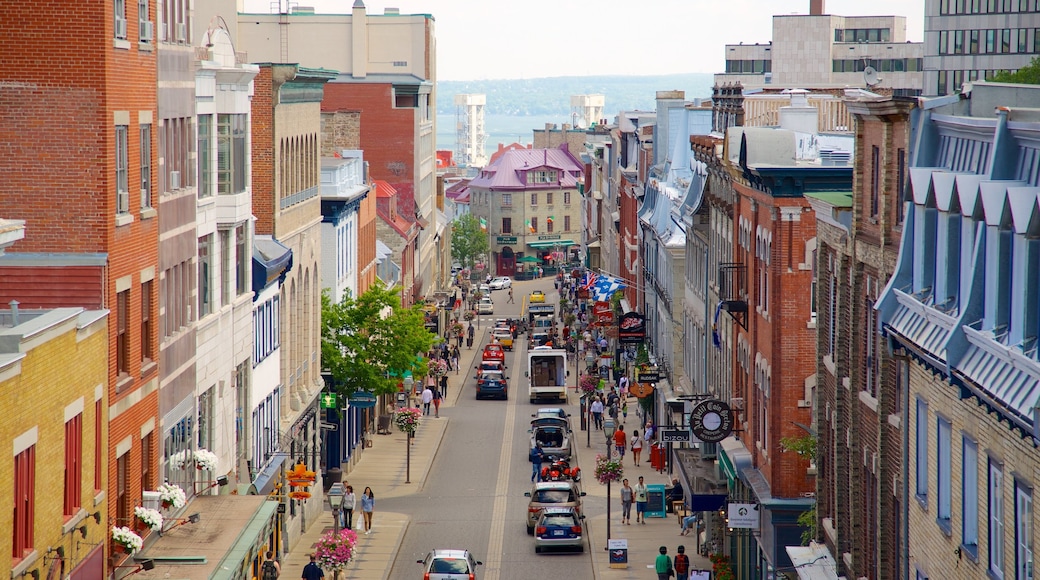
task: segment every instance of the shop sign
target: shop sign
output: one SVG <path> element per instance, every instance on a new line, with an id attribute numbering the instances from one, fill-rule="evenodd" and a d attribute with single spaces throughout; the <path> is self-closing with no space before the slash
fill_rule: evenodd
<path id="1" fill-rule="evenodd" d="M 726 438 L 732 431 L 733 422 L 732 413 L 728 404 L 718 400 L 705 400 L 696 406 L 690 414 L 690 427 L 695 437 L 702 442 L 716 443 Z"/>
<path id="2" fill-rule="evenodd" d="M 649 369 L 647 370 L 639 370 L 637 373 L 637 380 L 640 382 L 655 383 L 660 381 L 660 373 L 658 369 Z"/>
<path id="3" fill-rule="evenodd" d="M 759 530 L 759 512 L 757 504 L 745 503 L 728 503 L 728 522 L 727 526 L 731 528 L 748 529 Z"/>
<path id="4" fill-rule="evenodd" d="M 354 393 L 349 399 L 349 406 L 363 409 L 366 408 L 373 408 L 376 403 L 376 397 L 373 393 L 359 391 Z"/>
<path id="5" fill-rule="evenodd" d="M 326 392 L 321 394 L 320 401 L 320 407 L 323 409 L 337 409 L 337 393 L 330 392 Z"/>
<path id="6" fill-rule="evenodd" d="M 517 244 L 517 236 L 496 236 L 496 243 L 504 245 L 513 245 Z"/>
<path id="7" fill-rule="evenodd" d="M 618 330 L 619 341 L 623 344 L 640 344 L 644 342 L 646 338 L 646 333 L 645 316 L 636 312 L 629 312 L 621 316 L 619 323 Z"/>
<path id="8" fill-rule="evenodd" d="M 557 240 L 561 239 L 561 234 L 553 234 L 551 235 L 540 235 L 536 238 L 540 241 Z"/>

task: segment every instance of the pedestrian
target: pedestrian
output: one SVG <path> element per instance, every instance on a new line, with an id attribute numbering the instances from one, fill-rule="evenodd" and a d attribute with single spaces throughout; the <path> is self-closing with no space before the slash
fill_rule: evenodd
<path id="1" fill-rule="evenodd" d="M 430 409 L 430 405 L 433 400 L 433 391 L 428 383 L 422 392 L 421 396 L 423 405 L 423 415 L 429 415 Z"/>
<path id="2" fill-rule="evenodd" d="M 274 557 L 274 552 L 270 550 L 266 552 L 266 558 L 262 565 L 260 578 L 263 580 L 277 580 L 280 575 L 280 565 Z"/>
<path id="3" fill-rule="evenodd" d="M 451 356 L 451 360 L 457 376 L 460 371 L 460 352 L 459 348 L 461 347 L 461 333 L 459 336 L 459 345 L 453 348 Z"/>
<path id="4" fill-rule="evenodd" d="M 643 476 L 639 476 L 637 484 L 634 489 L 635 493 L 635 499 L 637 511 L 637 523 L 641 523 L 645 525 L 645 516 L 648 500 L 648 492 Z"/>
<path id="5" fill-rule="evenodd" d="M 474 338 L 475 330 L 472 322 L 470 322 L 468 327 L 467 334 L 467 347 L 472 348 Z"/>
<path id="6" fill-rule="evenodd" d="M 697 517 L 696 515 L 690 515 L 682 518 L 681 531 L 679 535 L 682 536 L 687 536 L 691 530 L 695 528 Z"/>
<path id="7" fill-rule="evenodd" d="M 633 457 L 634 465 L 638 467 L 643 446 L 643 440 L 640 436 L 638 430 L 633 430 L 633 435 L 631 439 L 631 448 Z"/>
<path id="8" fill-rule="evenodd" d="M 622 483 L 623 484 L 621 489 L 620 496 L 622 504 L 622 524 L 630 525 L 631 509 L 634 497 L 634 493 L 633 490 L 629 484 L 629 480 L 625 478 Z"/>
<path id="9" fill-rule="evenodd" d="M 534 447 L 530 450 L 529 459 L 532 464 L 532 473 L 531 480 L 532 482 L 541 481 L 541 466 L 544 458 L 544 454 L 541 448 L 540 443 L 536 443 Z"/>
<path id="10" fill-rule="evenodd" d="M 508 295 L 508 299 L 507 303 L 514 303 L 514 292 L 512 287 L 510 286 Z"/>
<path id="11" fill-rule="evenodd" d="M 316 558 L 314 554 L 310 554 L 310 562 L 303 568 L 301 579 L 304 580 L 319 580 L 324 578 L 324 573 L 320 567 L 316 564 Z"/>
<path id="12" fill-rule="evenodd" d="M 374 495 L 370 487 L 366 487 L 363 492 L 361 499 L 361 504 L 363 515 L 365 534 L 370 534 L 372 530 L 372 517 L 374 509 Z"/>
<path id="13" fill-rule="evenodd" d="M 689 574 L 689 557 L 685 555 L 685 546 L 680 544 L 677 548 L 677 554 L 674 559 L 674 569 L 676 576 L 676 580 L 688 580 Z"/>
<path id="14" fill-rule="evenodd" d="M 622 416 L 623 419 L 627 419 L 628 407 L 628 403 L 627 398 L 623 400 L 621 408 Z"/>
<path id="15" fill-rule="evenodd" d="M 346 529 L 351 529 L 353 526 L 353 513 L 356 508 L 356 496 L 355 496 L 352 485 L 348 485 L 347 484 L 342 506 L 342 510 L 345 520 L 343 528 Z"/>
<path id="16" fill-rule="evenodd" d="M 437 399 L 443 398 L 447 396 L 448 380 L 447 374 L 440 377 L 440 390 L 434 394 L 438 395 Z"/>
<path id="17" fill-rule="evenodd" d="M 590 408 L 592 415 L 595 428 L 599 430 L 603 429 L 602 417 L 604 408 L 603 404 L 598 395 L 593 400 Z"/>
<path id="18" fill-rule="evenodd" d="M 629 380 L 626 375 L 622 375 L 622 376 L 619 380 L 618 384 L 620 396 L 627 399 L 628 393 Z"/>
<path id="19" fill-rule="evenodd" d="M 621 459 L 623 459 L 628 440 L 626 434 L 623 429 L 623 425 L 619 425 L 613 435 L 615 447 Z"/>
<path id="20" fill-rule="evenodd" d="M 652 420 L 648 420 L 645 426 L 644 441 L 648 447 L 652 442 L 655 430 Z"/>
<path id="21" fill-rule="evenodd" d="M 439 418 L 439 409 L 441 402 L 441 394 L 439 389 L 435 387 L 433 390 L 433 396 L 432 401 L 434 406 L 435 412 L 435 418 Z"/>
<path id="22" fill-rule="evenodd" d="M 667 580 L 674 575 L 671 559 L 667 554 L 667 549 L 664 545 L 659 548 L 659 554 L 655 561 L 655 570 L 659 580 Z"/>

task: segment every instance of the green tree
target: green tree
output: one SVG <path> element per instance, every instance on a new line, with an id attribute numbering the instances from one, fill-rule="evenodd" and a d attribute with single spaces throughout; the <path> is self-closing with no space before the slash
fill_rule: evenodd
<path id="1" fill-rule="evenodd" d="M 811 463 L 815 463 L 818 451 L 818 439 L 814 436 L 809 435 L 798 438 L 781 438 L 780 442 L 781 448 L 785 451 L 790 451 L 807 460 Z M 801 538 L 802 545 L 807 545 L 817 539 L 819 530 L 816 503 L 808 510 L 801 513 L 797 519 L 797 524 L 803 527 Z"/>
<path id="2" fill-rule="evenodd" d="M 407 371 L 416 372 L 424 362 L 421 356 L 431 348 L 437 338 L 425 328 L 423 312 L 418 304 L 408 308 L 402 307 L 399 287 L 389 288 L 377 281 L 370 289 L 356 298 L 347 296 L 339 303 L 333 303 L 326 292 L 322 296 L 322 362 L 333 378 L 333 390 L 347 397 L 358 391 L 369 392 L 378 395 L 397 391 L 397 379 L 391 378 L 390 373 L 400 375 Z"/>
<path id="3" fill-rule="evenodd" d="M 480 259 L 487 255 L 489 248 L 488 234 L 482 229 L 478 218 L 470 214 L 465 214 L 454 221 L 452 225 L 452 233 L 451 246 L 453 259 L 466 268 L 471 268 Z"/>
<path id="4" fill-rule="evenodd" d="M 997 74 L 989 80 L 993 82 L 1013 83 L 1024 84 L 1040 84 L 1040 57 L 1034 57 L 1029 64 L 1015 72 L 1004 71 Z"/>

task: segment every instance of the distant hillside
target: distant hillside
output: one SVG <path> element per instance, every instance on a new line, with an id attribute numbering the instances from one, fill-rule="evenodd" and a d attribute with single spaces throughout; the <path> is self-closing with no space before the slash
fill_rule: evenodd
<path id="1" fill-rule="evenodd" d="M 570 115 L 570 96 L 584 94 L 605 94 L 605 114 L 611 119 L 621 110 L 654 110 L 655 92 L 665 90 L 684 90 L 688 100 L 710 97 L 713 78 L 710 73 L 687 74 L 644 76 L 582 76 L 526 79 L 508 79 L 465 81 L 438 81 L 438 114 L 455 114 L 454 95 L 472 93 L 487 95 L 486 113 L 490 115 L 558 115 L 565 119 Z"/>

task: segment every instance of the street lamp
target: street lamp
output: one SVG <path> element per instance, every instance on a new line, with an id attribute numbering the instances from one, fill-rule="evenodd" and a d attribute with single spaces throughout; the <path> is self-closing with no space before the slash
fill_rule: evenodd
<path id="1" fill-rule="evenodd" d="M 345 497 L 345 491 L 342 483 L 338 482 L 332 485 L 327 495 L 328 502 L 332 510 L 334 525 L 334 532 L 340 531 L 340 518 L 341 510 Z"/>
<path id="2" fill-rule="evenodd" d="M 606 434 L 607 450 L 607 457 L 608 461 L 613 461 L 614 459 L 611 447 L 612 440 L 616 429 L 613 418 L 608 417 L 604 419 L 604 430 Z M 610 481 L 608 478 L 607 485 L 607 527 L 606 531 L 607 545 L 604 549 L 609 550 L 609 542 L 611 534 L 611 490 Z"/>

